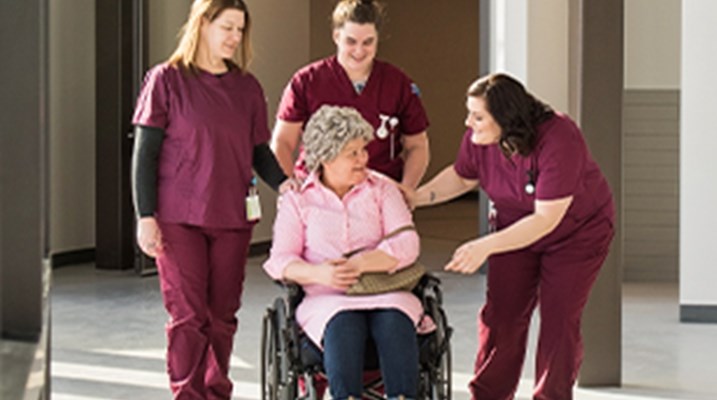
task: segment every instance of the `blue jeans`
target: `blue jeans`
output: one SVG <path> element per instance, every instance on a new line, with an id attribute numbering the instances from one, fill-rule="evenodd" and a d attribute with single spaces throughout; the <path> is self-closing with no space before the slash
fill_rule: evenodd
<path id="1" fill-rule="evenodd" d="M 343 311 L 332 317 L 325 330 L 323 342 L 324 348 L 324 366 L 329 382 L 330 391 L 333 398 L 341 400 L 351 396 L 357 399 L 361 398 L 363 387 L 362 381 L 367 340 L 371 338 L 375 342 L 386 394 L 390 398 L 402 395 L 406 398 L 415 398 L 418 384 L 418 350 L 416 329 L 411 319 L 403 313 L 395 309 Z"/>

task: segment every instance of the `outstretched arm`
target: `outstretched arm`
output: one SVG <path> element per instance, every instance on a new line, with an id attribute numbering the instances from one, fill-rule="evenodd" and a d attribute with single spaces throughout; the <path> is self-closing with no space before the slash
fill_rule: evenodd
<path id="1" fill-rule="evenodd" d="M 465 274 L 471 274 L 478 270 L 487 258 L 492 255 L 523 248 L 539 240 L 551 232 L 557 227 L 564 217 L 573 200 L 573 196 L 552 200 L 536 200 L 534 212 L 502 230 L 465 243 L 456 250 L 450 262 L 446 265 L 444 269 Z"/>
<path id="2" fill-rule="evenodd" d="M 427 183 L 417 189 L 413 196 L 409 196 L 410 201 L 414 207 L 430 206 L 437 205 L 455 198 L 478 186 L 478 181 L 463 178 L 457 174 L 453 166 L 454 165 L 450 165 L 443 170 Z"/>

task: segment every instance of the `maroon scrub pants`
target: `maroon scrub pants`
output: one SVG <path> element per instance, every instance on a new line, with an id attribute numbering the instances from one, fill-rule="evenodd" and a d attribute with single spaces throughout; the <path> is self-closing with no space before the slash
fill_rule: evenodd
<path id="1" fill-rule="evenodd" d="M 160 222 L 164 249 L 157 259 L 161 291 L 169 319 L 166 325 L 167 341 L 167 367 L 172 391 L 176 400 L 231 399 L 232 384 L 228 376 L 229 362 L 232 351 L 233 339 L 238 323 L 236 313 L 240 307 L 247 256 L 251 233 L 251 229 L 213 229 Z"/>
<path id="2" fill-rule="evenodd" d="M 610 219 L 602 219 L 586 226 L 568 240 L 544 251 L 520 250 L 490 257 L 486 303 L 479 314 L 479 348 L 475 364 L 475 375 L 469 386 L 474 400 L 505 400 L 513 398 L 519 382 L 524 359 L 531 316 L 537 304 L 540 311 L 540 327 L 536 358 L 536 370 L 534 400 L 572 400 L 572 391 L 582 359 L 583 352 L 580 328 L 582 313 L 591 289 L 609 249 L 609 245 L 614 233 Z"/>

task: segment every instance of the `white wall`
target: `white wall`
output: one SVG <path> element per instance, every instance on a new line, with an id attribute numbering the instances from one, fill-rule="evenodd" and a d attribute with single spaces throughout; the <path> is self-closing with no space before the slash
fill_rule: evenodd
<path id="1" fill-rule="evenodd" d="M 625 65 L 624 76 L 626 89 L 680 89 L 680 29 L 681 0 L 625 0 Z M 713 19 L 717 18 L 714 14 Z"/>
<path id="2" fill-rule="evenodd" d="M 527 83 L 531 92 L 554 108 L 563 112 L 568 113 L 568 0 L 532 0 L 528 12 L 528 35 L 527 58 L 528 62 Z"/>
<path id="3" fill-rule="evenodd" d="M 491 0 L 491 72 L 507 72 L 523 82 L 530 92 L 556 109 L 568 113 L 568 0 Z"/>
<path id="4" fill-rule="evenodd" d="M 50 206 L 50 249 L 51 253 L 91 248 L 95 246 L 95 40 L 95 0 L 73 0 L 68 2 L 49 1 L 49 82 Z"/>
<path id="5" fill-rule="evenodd" d="M 717 292 L 714 287 L 717 280 L 717 269 L 715 265 L 714 249 L 716 244 L 714 230 L 717 225 L 717 215 L 714 210 L 717 199 L 717 185 L 715 179 L 717 168 L 713 149 L 717 148 L 717 135 L 715 131 L 714 115 L 717 108 L 717 74 L 717 54 L 713 40 L 717 35 L 717 0 L 687 0 L 682 2 L 682 76 L 681 80 L 680 201 L 680 304 L 685 305 L 717 305 Z"/>
<path id="6" fill-rule="evenodd" d="M 490 72 L 505 72 L 524 82 L 527 77 L 527 45 L 528 4 L 526 0 L 490 0 L 491 20 Z"/>

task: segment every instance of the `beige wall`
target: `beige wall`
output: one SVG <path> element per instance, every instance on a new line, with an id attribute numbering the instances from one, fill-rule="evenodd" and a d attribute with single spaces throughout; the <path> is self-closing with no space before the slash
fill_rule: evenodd
<path id="1" fill-rule="evenodd" d="M 456 0 L 441 2 L 430 0 L 388 0 L 387 4 L 388 22 L 380 40 L 378 57 L 395 64 L 405 71 L 420 87 L 423 101 L 430 119 L 429 135 L 431 142 L 431 162 L 426 177 L 429 178 L 454 160 L 464 130 L 465 108 L 465 92 L 468 86 L 479 75 L 479 2 L 474 0 Z M 330 0 L 312 0 L 311 5 L 311 58 L 316 59 L 335 53 L 335 47 L 331 39 L 329 18 L 335 2 Z"/>
<path id="2" fill-rule="evenodd" d="M 253 19 L 252 41 L 254 49 L 254 60 L 250 66 L 250 70 L 262 84 L 267 98 L 270 128 L 272 128 L 277 105 L 284 87 L 294 72 L 309 61 L 309 5 L 303 0 L 246 0 Z M 270 240 L 275 212 L 276 196 L 270 188 L 261 183 L 260 188 L 263 216 L 262 221 L 255 227 L 252 243 Z"/>
<path id="3" fill-rule="evenodd" d="M 532 93 L 558 110 L 568 113 L 568 82 L 565 78 L 568 74 L 568 0 L 532 0 L 528 5 L 527 50 L 527 75 L 526 84 Z"/>
<path id="4" fill-rule="evenodd" d="M 94 38 L 95 0 L 74 0 L 70 2 L 49 1 L 49 101 L 50 213 L 50 252 L 55 253 L 95 247 L 95 80 L 95 45 Z"/>
<path id="5" fill-rule="evenodd" d="M 276 109 L 283 89 L 295 71 L 309 61 L 309 9 L 305 1 L 297 0 L 247 0 L 253 20 L 252 40 L 254 51 L 254 59 L 250 67 L 251 71 L 260 81 L 264 88 L 268 103 L 270 124 L 273 125 Z"/>
<path id="6" fill-rule="evenodd" d="M 192 0 L 148 0 L 147 5 L 147 10 L 149 22 L 147 27 L 148 31 L 148 65 L 153 65 L 166 60 L 176 47 L 178 35 L 181 27 L 188 15 Z"/>
<path id="7" fill-rule="evenodd" d="M 625 79 L 625 88 L 630 89 L 678 89 L 680 85 L 680 49 L 681 27 L 681 10 L 682 0 L 625 0 L 625 35 L 624 39 L 625 65 L 624 73 Z"/>

